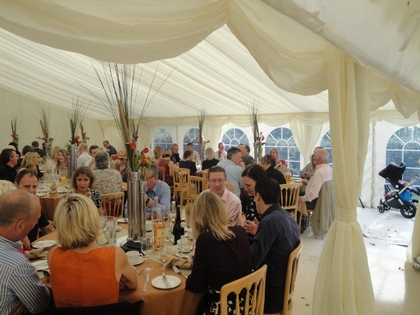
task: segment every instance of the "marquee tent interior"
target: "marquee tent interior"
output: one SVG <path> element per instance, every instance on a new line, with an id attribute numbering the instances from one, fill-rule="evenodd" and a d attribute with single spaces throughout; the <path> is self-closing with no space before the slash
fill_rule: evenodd
<path id="1" fill-rule="evenodd" d="M 206 110 L 205 133 L 212 143 L 217 142 L 225 125 L 250 126 L 246 102 L 260 101 L 259 121 L 269 126 L 289 125 L 303 157 L 307 157 L 318 143 L 322 132 L 330 128 L 334 163 L 334 178 L 337 217 L 328 234 L 317 275 L 313 309 L 314 314 L 374 314 L 374 300 L 362 234 L 356 218 L 356 207 L 362 184 L 372 187 L 372 180 L 364 177 L 366 156 L 376 144 L 374 129 L 386 121 L 400 126 L 418 124 L 420 97 L 419 11 L 420 3 L 412 1 L 360 1 L 356 3 L 342 0 L 284 1 L 213 0 L 107 1 L 94 0 L 88 1 L 1 1 L 0 22 L 0 97 L 3 111 L 1 135 L 9 134 L 8 121 L 18 116 L 23 144 L 39 135 L 38 115 L 43 106 L 48 109 L 58 142 L 65 144 L 68 132 L 68 112 L 75 96 L 92 101 L 86 122 L 91 139 L 99 143 L 105 138 L 115 142 L 119 141 L 115 126 L 106 107 L 102 89 L 92 67 L 102 70 L 100 62 L 139 63 L 138 75 L 142 71 L 137 112 L 139 116 L 155 70 L 158 66 L 157 80 L 162 80 L 175 68 L 145 113 L 141 125 L 142 145 L 147 145 L 158 127 L 176 131 L 176 140 L 191 126 L 197 126 L 197 113 Z M 420 219 L 416 221 L 410 253 L 420 255 Z"/>

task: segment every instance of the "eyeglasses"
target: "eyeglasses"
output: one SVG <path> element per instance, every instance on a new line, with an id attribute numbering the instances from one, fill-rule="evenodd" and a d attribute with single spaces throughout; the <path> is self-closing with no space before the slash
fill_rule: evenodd
<path id="1" fill-rule="evenodd" d="M 151 179 L 156 177 L 154 176 L 149 176 L 151 177 L 146 177 L 146 181 Z"/>
<path id="2" fill-rule="evenodd" d="M 209 182 L 214 183 L 224 183 L 222 182 L 226 181 L 226 179 L 211 179 L 213 180 L 209 180 Z"/>

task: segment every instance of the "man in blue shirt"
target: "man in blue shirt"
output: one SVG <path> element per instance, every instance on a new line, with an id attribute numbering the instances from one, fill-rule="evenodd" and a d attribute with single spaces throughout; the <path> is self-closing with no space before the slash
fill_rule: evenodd
<path id="1" fill-rule="evenodd" d="M 158 197 L 159 208 L 160 207 L 162 211 L 162 215 L 169 215 L 170 211 L 170 207 L 171 199 L 170 189 L 169 185 L 162 181 L 158 179 L 159 169 L 155 164 L 152 164 L 146 172 L 146 179 L 147 187 L 146 193 L 148 198 L 146 200 L 146 220 L 151 220 L 151 215 L 152 209 L 155 205 L 154 204 L 154 198 Z"/>
<path id="2" fill-rule="evenodd" d="M 280 193 L 279 183 L 272 178 L 266 178 L 256 182 L 254 200 L 257 210 L 261 217 L 251 248 L 252 262 L 253 269 L 257 270 L 264 264 L 268 265 L 266 280 L 266 284 L 264 314 L 276 314 L 282 311 L 283 303 L 284 290 L 289 254 L 299 245 L 300 233 L 298 225 L 294 218 L 286 211 L 282 209 L 279 203 Z"/>
<path id="3" fill-rule="evenodd" d="M 0 298 L 0 314 L 20 314 L 25 310 L 32 314 L 38 314 L 47 308 L 50 300 L 50 292 L 39 280 L 36 270 L 28 260 L 19 250 L 20 246 L 17 242 L 25 237 L 38 221 L 40 214 L 41 208 L 38 197 L 22 190 L 13 190 L 0 195 Z"/>

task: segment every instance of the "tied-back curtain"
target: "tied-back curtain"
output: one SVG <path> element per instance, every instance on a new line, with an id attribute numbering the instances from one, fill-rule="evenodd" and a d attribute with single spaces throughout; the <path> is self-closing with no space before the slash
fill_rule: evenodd
<path id="1" fill-rule="evenodd" d="M 304 166 L 310 161 L 310 157 L 320 137 L 322 129 L 322 125 L 310 125 L 303 123 L 296 119 L 293 119 L 290 123 L 291 130 L 295 141 L 298 147 L 301 154 L 304 158 Z"/>
<path id="2" fill-rule="evenodd" d="M 369 96 L 366 70 L 354 63 L 354 61 L 332 46 L 328 51 L 328 77 L 331 133 L 332 151 L 334 158 L 333 178 L 336 207 L 336 218 L 329 230 L 321 256 L 315 283 L 313 309 L 313 315 L 348 315 L 352 314 L 365 315 L 375 314 L 375 302 L 361 227 L 357 221 L 357 201 L 362 185 L 364 164 L 367 152 L 367 144 L 369 132 Z"/>

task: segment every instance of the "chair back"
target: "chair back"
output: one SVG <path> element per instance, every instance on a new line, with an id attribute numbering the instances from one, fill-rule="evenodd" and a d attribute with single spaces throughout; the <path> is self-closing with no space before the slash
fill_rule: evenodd
<path id="1" fill-rule="evenodd" d="M 193 203 L 194 201 L 203 190 L 205 190 L 204 185 L 204 181 L 202 177 L 196 176 L 190 176 L 189 178 L 191 190 L 191 198 Z"/>
<path id="2" fill-rule="evenodd" d="M 173 198 L 179 200 L 178 197 L 179 192 L 180 194 L 181 188 L 181 182 L 180 173 L 182 172 L 190 174 L 190 170 L 186 168 L 174 168 L 173 173 L 173 181 L 174 189 Z"/>
<path id="3" fill-rule="evenodd" d="M 123 216 L 124 206 L 124 192 L 119 192 L 115 193 L 105 194 L 101 195 L 102 204 L 102 208 L 105 210 L 108 216 L 122 217 Z"/>
<path id="4" fill-rule="evenodd" d="M 333 181 L 331 180 L 325 182 L 322 186 L 319 193 L 318 199 L 315 206 L 311 220 L 312 230 L 314 236 L 323 236 L 327 234 L 328 230 L 335 218 L 335 207 L 334 192 Z"/>
<path id="5" fill-rule="evenodd" d="M 286 276 L 284 294 L 283 305 L 283 309 L 280 315 L 289 315 L 292 313 L 293 307 L 292 297 L 294 292 L 296 276 L 297 275 L 299 262 L 302 246 L 302 242 L 300 239 L 298 246 L 293 250 L 289 256 L 288 260 L 288 264 Z"/>
<path id="6" fill-rule="evenodd" d="M 0 180 L 0 195 L 10 190 L 16 190 L 16 188 L 13 183 L 7 180 Z"/>
<path id="7" fill-rule="evenodd" d="M 179 168 L 175 170 L 174 171 L 174 199 L 178 200 L 181 207 L 184 205 L 184 201 L 187 200 L 187 201 L 191 201 L 191 197 L 190 176 L 190 170 L 185 168 Z"/>
<path id="8" fill-rule="evenodd" d="M 158 166 L 162 173 L 162 181 L 165 182 L 166 182 L 166 176 L 167 176 L 166 172 L 166 168 L 163 166 Z"/>
<path id="9" fill-rule="evenodd" d="M 205 190 L 209 188 L 208 185 L 208 169 L 201 171 L 202 176 L 204 184 L 203 188 L 204 186 L 203 190 Z"/>
<path id="10" fill-rule="evenodd" d="M 225 186 L 226 188 L 227 189 L 234 194 L 236 193 L 236 188 L 234 184 L 226 182 Z"/>
<path id="11" fill-rule="evenodd" d="M 220 314 L 225 315 L 229 314 L 228 307 L 234 309 L 236 315 L 243 314 L 255 315 L 260 314 L 260 315 L 264 314 L 265 285 L 266 279 L 267 265 L 263 265 L 260 269 L 244 277 L 226 284 L 221 288 L 220 297 Z M 234 304 L 228 306 L 228 297 L 232 298 L 233 295 L 235 298 Z"/>
<path id="12" fill-rule="evenodd" d="M 281 184 L 280 187 L 280 203 L 283 209 L 291 213 L 295 219 L 296 221 L 297 215 L 297 211 L 299 199 L 300 184 L 292 183 L 288 183 L 290 184 Z"/>

